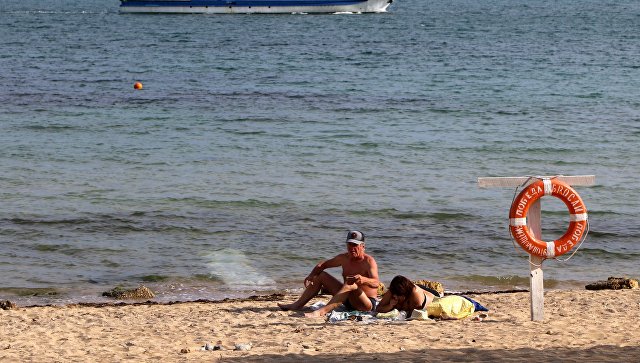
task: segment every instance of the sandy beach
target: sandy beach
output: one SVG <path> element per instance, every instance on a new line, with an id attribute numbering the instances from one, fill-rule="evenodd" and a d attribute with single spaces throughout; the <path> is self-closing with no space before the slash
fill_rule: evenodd
<path id="1" fill-rule="evenodd" d="M 293 296 L 274 295 L 237 300 L 188 302 L 159 304 L 153 302 L 23 307 L 0 311 L 1 325 L 0 361 L 14 362 L 101 361 L 243 361 L 395 361 L 514 361 L 533 360 L 570 362 L 640 360 L 640 289 L 629 290 L 575 291 L 546 291 L 545 296 L 545 321 L 530 322 L 529 292 L 497 293 L 469 295 L 490 309 L 485 320 L 411 321 L 388 322 L 380 320 L 369 323 L 354 321 L 330 323 L 322 319 L 309 319 L 296 312 L 280 311 L 276 305 L 277 301 L 291 301 Z M 211 351 L 201 349 L 206 344 L 219 345 L 224 349 Z M 236 344 L 251 344 L 249 351 L 234 350 Z M 320 296 L 313 301 L 327 301 L 327 296 Z"/>

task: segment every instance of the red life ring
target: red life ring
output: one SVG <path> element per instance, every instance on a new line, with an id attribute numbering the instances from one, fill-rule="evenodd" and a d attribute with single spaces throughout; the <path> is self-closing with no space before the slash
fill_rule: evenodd
<path id="1" fill-rule="evenodd" d="M 545 258 L 552 258 L 563 254 L 571 250 L 580 241 L 587 227 L 587 210 L 582 200 L 575 190 L 565 183 L 556 179 L 541 179 L 527 186 L 521 191 L 512 203 L 509 214 L 511 234 L 517 243 L 529 254 Z M 550 195 L 561 199 L 569 209 L 570 215 L 569 227 L 565 234 L 555 241 L 547 242 L 537 239 L 530 230 L 526 221 L 528 210 L 533 203 L 545 195 Z"/>

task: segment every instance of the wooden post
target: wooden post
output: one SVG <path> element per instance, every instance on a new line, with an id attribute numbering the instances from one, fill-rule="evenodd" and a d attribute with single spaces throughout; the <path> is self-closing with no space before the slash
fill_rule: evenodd
<path id="1" fill-rule="evenodd" d="M 535 255 L 530 255 L 529 258 L 530 280 L 530 301 L 531 321 L 544 321 L 544 294 L 543 273 L 542 264 L 544 260 L 543 258 Z M 531 205 L 527 217 L 527 225 L 534 236 L 538 239 L 542 239 L 541 203 L 539 199 Z"/>
<path id="2" fill-rule="evenodd" d="M 541 256 L 530 255 L 529 259 L 530 281 L 530 308 L 532 321 L 544 321 L 544 294 L 543 273 L 542 264 L 544 260 Z M 527 182 L 531 183 L 539 179 L 546 177 L 541 176 L 530 179 L 529 177 L 482 177 L 478 178 L 478 185 L 481 187 L 517 187 Z M 532 204 L 527 215 L 527 225 L 536 238 L 541 239 L 542 235 L 541 230 L 541 206 L 540 199 Z M 561 180 L 570 185 L 593 185 L 595 182 L 595 175 L 584 175 L 580 176 L 558 176 L 557 179 Z"/>

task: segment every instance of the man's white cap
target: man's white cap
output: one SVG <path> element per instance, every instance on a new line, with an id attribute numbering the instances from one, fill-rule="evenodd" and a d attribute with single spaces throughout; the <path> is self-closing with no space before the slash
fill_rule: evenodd
<path id="1" fill-rule="evenodd" d="M 348 232 L 347 237 L 346 243 L 352 243 L 357 244 L 359 245 L 364 243 L 365 241 L 365 237 L 363 233 L 359 231 L 354 230 Z"/>

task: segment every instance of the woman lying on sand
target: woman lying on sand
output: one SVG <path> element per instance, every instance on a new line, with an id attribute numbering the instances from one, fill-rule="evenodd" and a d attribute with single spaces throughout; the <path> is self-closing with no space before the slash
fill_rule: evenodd
<path id="1" fill-rule="evenodd" d="M 409 318 L 414 309 L 422 310 L 426 308 L 427 304 L 431 302 L 435 295 L 417 286 L 411 280 L 401 275 L 393 277 L 388 290 L 384 294 L 376 309 L 376 312 L 384 313 L 396 309 L 406 312 Z"/>
<path id="2" fill-rule="evenodd" d="M 407 318 L 412 317 L 413 313 L 420 314 L 422 318 L 431 317 L 445 319 L 460 319 L 465 318 L 471 315 L 476 311 L 486 311 L 487 309 L 471 299 L 461 296 L 455 295 L 451 295 L 444 297 L 437 296 L 432 292 L 415 284 L 410 280 L 404 276 L 398 275 L 393 278 L 390 284 L 389 289 L 383 296 L 375 311 L 383 314 L 394 309 L 405 311 Z"/>

